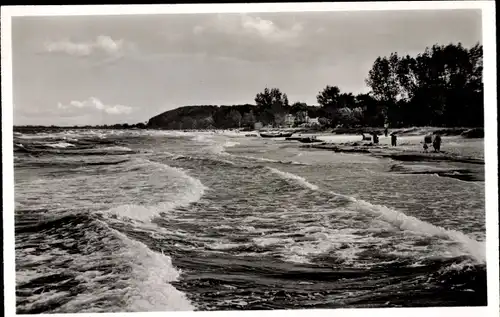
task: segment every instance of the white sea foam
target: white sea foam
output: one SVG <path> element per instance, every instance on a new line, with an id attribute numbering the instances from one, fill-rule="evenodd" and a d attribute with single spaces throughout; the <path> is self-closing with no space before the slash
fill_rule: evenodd
<path id="1" fill-rule="evenodd" d="M 70 143 L 64 142 L 58 142 L 60 143 L 55 143 L 47 144 L 45 145 L 54 148 L 61 148 L 74 147 L 75 145 Z"/>
<path id="2" fill-rule="evenodd" d="M 356 202 L 353 206 L 362 212 L 368 211 L 401 230 L 414 232 L 430 236 L 438 237 L 451 240 L 460 243 L 464 252 L 465 252 L 471 256 L 477 261 L 484 264 L 486 260 L 486 248 L 484 242 L 479 242 L 469 237 L 463 233 L 455 230 L 449 230 L 429 223 L 412 216 L 409 216 L 403 213 L 385 206 L 378 205 L 374 205 L 368 202 L 361 200 L 356 200 Z"/>
<path id="3" fill-rule="evenodd" d="M 225 242 L 217 242 L 213 243 L 207 244 L 207 246 L 209 249 L 216 250 L 230 250 L 239 248 L 245 246 L 249 246 L 249 244 L 244 244 Z"/>
<path id="4" fill-rule="evenodd" d="M 148 311 L 190 311 L 195 309 L 183 293 L 174 288 L 170 283 L 177 280 L 181 273 L 172 264 L 170 257 L 150 250 L 145 244 L 131 239 L 119 231 L 112 229 L 102 221 L 97 222 L 108 234 L 105 238 L 90 231 L 85 231 L 85 237 L 88 244 L 83 248 L 90 254 L 86 256 L 79 255 L 60 254 L 56 257 L 61 259 L 61 264 L 68 260 L 72 269 L 81 272 L 75 279 L 89 290 L 81 292 L 53 312 L 78 313 L 113 311 L 141 312 Z M 66 265 L 60 266 L 54 261 L 49 265 L 51 273 L 61 273 L 67 271 Z M 30 296 L 30 305 L 48 305 L 47 298 L 38 301 L 36 297 Z M 98 271 L 101 265 L 111 265 L 117 269 L 110 272 Z M 98 241 L 106 246 L 103 250 L 96 249 L 95 246 Z M 126 304 L 125 308 L 121 302 L 116 302 L 113 298 L 119 298 Z M 128 267 L 132 270 L 124 274 L 120 271 Z M 104 306 L 100 302 L 108 298 Z M 34 308 L 26 306 L 24 309 Z"/>
<path id="5" fill-rule="evenodd" d="M 110 147 L 105 147 L 96 149 L 96 150 L 101 151 L 110 151 L 108 152 L 118 151 L 123 152 L 121 151 L 129 152 L 133 152 L 133 150 L 127 147 L 119 146 L 112 146 Z"/>
<path id="6" fill-rule="evenodd" d="M 189 175 L 183 170 L 179 168 L 172 167 L 168 165 L 147 160 L 139 160 L 137 167 L 145 167 L 145 168 L 153 166 L 163 173 L 168 173 L 176 181 L 178 186 L 181 190 L 174 197 L 170 197 L 170 200 L 161 202 L 155 205 L 148 205 L 144 206 L 131 204 L 126 204 L 112 208 L 104 212 L 103 214 L 107 214 L 114 215 L 120 218 L 125 218 L 147 222 L 158 216 L 162 213 L 167 213 L 175 208 L 179 207 L 186 206 L 199 200 L 203 195 L 207 188 L 201 183 L 201 181 Z"/>
<path id="7" fill-rule="evenodd" d="M 299 184 L 312 190 L 317 190 L 320 188 L 319 187 L 315 185 L 310 183 L 304 178 L 295 174 L 290 173 L 282 171 L 279 170 L 275 168 L 267 167 L 270 171 L 276 174 L 285 179 L 292 180 L 293 180 L 299 183 Z"/>
<path id="8" fill-rule="evenodd" d="M 264 237 L 260 238 L 255 238 L 251 240 L 258 246 L 263 247 L 264 247 L 272 245 L 288 243 L 293 243 L 293 239 L 289 238 L 283 239 L 284 238 L 267 237 Z"/>
<path id="9" fill-rule="evenodd" d="M 129 259 L 129 263 L 132 267 L 133 281 L 126 289 L 126 294 L 127 302 L 131 311 L 190 311 L 195 309 L 184 294 L 173 287 L 169 282 L 175 281 L 179 278 L 180 272 L 173 267 L 170 256 L 151 251 L 147 246 L 140 242 L 130 239 L 125 235 L 113 229 L 114 234 L 122 240 L 126 246 L 126 251 L 122 255 Z"/>
<path id="10" fill-rule="evenodd" d="M 206 138 L 209 136 L 202 134 L 199 134 L 195 135 L 192 139 L 193 141 L 200 142 L 210 142 L 210 139 Z"/>
<path id="11" fill-rule="evenodd" d="M 224 147 L 232 147 L 236 146 L 240 144 L 239 142 L 229 141 L 227 141 L 224 145 Z"/>
<path id="12" fill-rule="evenodd" d="M 16 254 L 16 262 L 32 269 L 17 271 L 16 280 L 17 285 L 28 283 L 34 279 L 51 276 L 59 276 L 64 279 L 47 282 L 56 289 L 49 291 L 42 290 L 48 285 L 41 286 L 41 293 L 36 293 L 32 287 L 22 295 L 24 302 L 16 307 L 24 311 L 44 309 L 64 298 L 69 299 L 63 305 L 47 312 L 54 313 L 73 313 L 123 311 L 190 311 L 195 309 L 183 293 L 174 288 L 170 283 L 178 279 L 181 272 L 174 267 L 169 256 L 150 250 L 145 244 L 131 239 L 122 233 L 109 227 L 105 222 L 97 220 L 96 227 L 82 229 L 74 228 L 81 231 L 84 237 L 73 237 L 69 235 L 59 239 L 57 234 L 33 233 L 35 239 L 42 240 L 43 244 L 50 247 L 43 256 L 36 255 L 36 248 L 20 248 Z M 75 296 L 57 289 L 73 278 L 81 287 L 81 291 Z M 68 253 L 66 249 L 58 246 L 79 244 L 80 253 Z M 68 228 L 60 228 L 64 230 L 73 230 Z"/>
<path id="13" fill-rule="evenodd" d="M 215 141 L 212 141 L 210 146 L 208 150 L 214 154 L 221 155 L 230 155 L 229 153 L 225 152 L 225 149 L 228 147 L 233 147 L 240 144 L 239 142 L 227 141 L 226 141 L 223 143 Z"/>

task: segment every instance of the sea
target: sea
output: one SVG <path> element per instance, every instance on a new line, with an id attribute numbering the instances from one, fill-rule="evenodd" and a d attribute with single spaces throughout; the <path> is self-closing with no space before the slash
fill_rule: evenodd
<path id="1" fill-rule="evenodd" d="M 148 130 L 115 130 L 69 129 L 56 132 L 14 133 L 16 308 L 17 314 L 58 313 L 302 309 L 397 307 L 487 306 L 485 239 L 485 181 L 442 176 L 437 172 L 479 168 L 476 164 L 445 162 L 406 162 L 364 154 L 342 153 L 301 147 L 300 143 L 282 138 L 272 139 L 230 131 L 194 132 Z M 442 150 L 484 159 L 484 139 L 464 139 L 460 137 L 443 137 Z M 421 136 L 401 136 L 398 141 L 401 148 L 420 148 Z M 359 140 L 360 136 L 325 135 L 325 141 L 336 142 Z M 390 144 L 390 139 L 382 136 L 380 142 Z"/>

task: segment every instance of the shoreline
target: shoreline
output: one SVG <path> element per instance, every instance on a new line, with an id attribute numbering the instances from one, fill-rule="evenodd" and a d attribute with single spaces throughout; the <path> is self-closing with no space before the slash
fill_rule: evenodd
<path id="1" fill-rule="evenodd" d="M 430 151 L 426 153 L 415 150 L 402 149 L 384 145 L 374 145 L 371 143 L 358 144 L 362 142 L 333 143 L 324 142 L 320 143 L 299 145 L 300 148 L 314 150 L 323 150 L 332 151 L 336 153 L 359 154 L 368 155 L 372 157 L 390 159 L 398 162 L 391 167 L 391 172 L 399 172 L 405 174 L 435 174 L 442 177 L 447 177 L 469 182 L 484 181 L 485 177 L 484 172 L 484 159 L 461 155 L 443 151 L 437 153 Z M 398 164 L 404 164 L 404 162 L 411 163 L 434 162 L 446 162 L 457 163 L 465 165 L 464 167 L 451 168 L 430 170 L 426 171 L 404 171 L 404 169 L 398 168 Z"/>
<path id="2" fill-rule="evenodd" d="M 413 150 L 397 149 L 397 148 L 384 145 L 367 145 L 371 143 L 356 145 L 358 142 L 336 143 L 320 142 L 322 143 L 300 145 L 301 148 L 309 148 L 327 150 L 339 153 L 354 153 L 371 154 L 372 156 L 389 158 L 400 161 L 411 161 L 415 162 L 422 161 L 442 161 L 485 165 L 484 159 L 481 159 L 467 156 L 463 156 L 443 151 L 437 153 L 430 150 L 430 151 L 426 153 Z"/>
<path id="3" fill-rule="evenodd" d="M 443 136 L 458 136 L 484 138 L 484 128 L 480 127 L 439 127 L 423 126 L 421 127 L 410 127 L 392 128 L 388 128 L 389 134 L 394 133 L 400 136 L 416 136 L 439 133 Z M 361 128 L 338 128 L 332 129 L 332 133 L 339 135 L 352 134 L 358 134 L 362 133 L 369 134 L 376 132 L 380 135 L 384 135 L 384 128 L 370 127 L 365 127 Z"/>
<path id="4" fill-rule="evenodd" d="M 369 134 L 376 132 L 382 136 L 385 128 L 377 127 L 333 128 L 312 128 L 302 127 L 264 128 L 259 131 L 252 129 L 241 129 L 237 128 L 219 129 L 166 129 L 146 127 L 139 127 L 134 126 L 124 127 L 80 126 L 13 126 L 13 132 L 28 133 L 33 133 L 48 132 L 66 130 L 152 130 L 169 131 L 202 132 L 231 131 L 242 133 L 257 133 L 261 131 L 288 131 L 296 133 L 306 133 L 310 134 L 321 133 L 337 135 L 358 135 L 362 133 Z M 435 133 L 439 133 L 443 136 L 461 136 L 471 138 L 484 138 L 484 127 L 416 127 L 412 127 L 389 128 L 389 133 L 395 133 L 401 136 L 415 136 Z"/>

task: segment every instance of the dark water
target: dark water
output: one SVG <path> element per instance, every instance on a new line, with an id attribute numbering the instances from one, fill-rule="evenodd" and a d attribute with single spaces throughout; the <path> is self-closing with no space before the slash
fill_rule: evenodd
<path id="1" fill-rule="evenodd" d="M 458 168 L 450 163 L 405 163 L 365 156 L 301 149 L 293 142 L 246 137 L 234 134 L 168 133 L 148 131 L 68 131 L 56 134 L 15 135 L 16 265 L 17 313 L 55 313 L 184 310 L 205 310 L 449 306 L 467 306 L 486 305 L 484 182 L 467 182 L 430 173 L 434 169 Z M 455 149 L 482 156 L 482 143 L 454 138 L 446 141 L 456 144 Z"/>

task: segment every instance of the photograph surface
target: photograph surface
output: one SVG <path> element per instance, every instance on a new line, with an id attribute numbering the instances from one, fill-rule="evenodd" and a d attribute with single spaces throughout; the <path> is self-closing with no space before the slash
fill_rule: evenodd
<path id="1" fill-rule="evenodd" d="M 239 12 L 216 13 L 12 16 L 11 23 L 14 201 L 15 312 L 21 314 L 185 311 L 488 306 L 486 256 L 485 109 L 482 9 L 398 10 L 367 11 Z"/>

